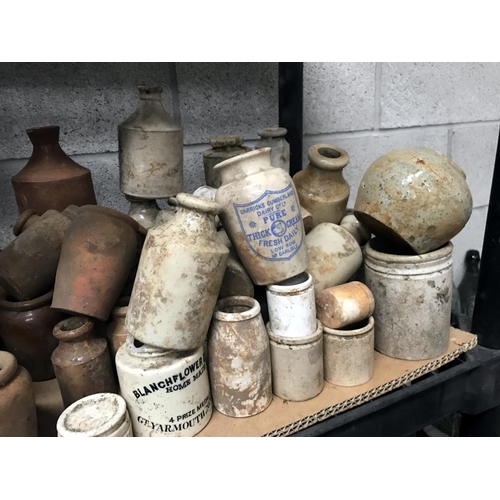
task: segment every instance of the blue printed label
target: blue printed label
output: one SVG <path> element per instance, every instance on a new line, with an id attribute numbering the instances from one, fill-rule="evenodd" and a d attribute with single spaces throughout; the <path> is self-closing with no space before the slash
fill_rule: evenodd
<path id="1" fill-rule="evenodd" d="M 300 209 L 300 205 L 290 182 L 286 188 L 278 191 L 267 190 L 256 200 L 243 204 L 233 204 L 241 229 L 245 233 L 249 247 L 257 255 L 266 260 L 273 261 L 289 260 L 298 252 L 302 245 L 304 234 Z"/>

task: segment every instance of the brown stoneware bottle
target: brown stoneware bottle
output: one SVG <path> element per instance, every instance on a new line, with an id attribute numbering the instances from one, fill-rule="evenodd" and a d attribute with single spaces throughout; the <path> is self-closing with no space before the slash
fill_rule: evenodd
<path id="1" fill-rule="evenodd" d="M 93 394 L 108 392 L 117 393 L 117 385 L 113 374 L 110 357 L 106 340 L 102 338 L 97 338 L 94 332 L 94 324 L 92 320 L 83 316 L 75 316 L 58 323 L 54 328 L 53 334 L 60 343 L 53 353 L 51 359 L 65 408 L 81 398 Z"/>
<path id="2" fill-rule="evenodd" d="M 7 298 L 0 299 L 0 336 L 5 344 L 5 349 L 13 354 L 21 365 L 28 370 L 32 379 L 36 382 L 48 380 L 55 377 L 51 361 L 51 355 L 58 343 L 52 333 L 54 326 L 66 317 L 59 311 L 50 308 L 53 292 L 51 291 L 30 301 L 18 302 L 12 301 Z"/>
<path id="3" fill-rule="evenodd" d="M 96 204 L 96 200 L 90 170 L 76 163 L 64 153 L 59 144 L 59 133 L 60 129 L 57 125 L 37 128 L 28 129 L 27 133 L 33 145 L 33 153 L 24 168 L 11 179 L 20 213 L 28 209 L 34 209 L 39 216 L 49 209 L 61 211 L 71 204 L 79 206 L 90 204 Z"/>
<path id="4" fill-rule="evenodd" d="M 16 359 L 11 353 L 0 351 L 0 437 L 37 437 L 37 420 L 35 400 L 31 378 L 26 369 L 19 365 Z"/>

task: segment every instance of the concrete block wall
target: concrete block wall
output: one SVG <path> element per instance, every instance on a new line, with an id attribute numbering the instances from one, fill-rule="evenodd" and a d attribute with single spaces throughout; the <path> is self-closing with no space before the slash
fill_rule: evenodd
<path id="1" fill-rule="evenodd" d="M 0 63 L 0 248 L 12 240 L 12 226 L 18 213 L 9 179 L 25 164 L 32 150 L 25 129 L 54 123 L 61 127 L 61 147 L 79 163 L 91 169 L 99 203 L 127 212 L 128 204 L 118 189 L 117 125 L 134 111 L 137 100 L 136 85 L 144 83 L 162 86 L 165 109 L 184 126 L 185 136 L 184 189 L 189 192 L 204 183 L 201 153 L 207 148 L 210 137 L 220 134 L 241 134 L 249 146 L 254 147 L 258 128 L 278 124 L 278 67 L 274 63 Z M 351 160 L 344 173 L 352 188 L 349 206 L 353 205 L 358 185 L 365 170 L 377 157 L 391 149 L 424 146 L 432 147 L 452 158 L 465 170 L 474 197 L 474 212 L 465 229 L 454 239 L 455 279 L 458 284 L 463 272 L 463 258 L 467 248 L 481 249 L 500 120 L 500 63 L 305 63 L 304 71 L 304 167 L 308 147 L 316 143 L 325 142 L 340 146 L 349 152 Z"/>

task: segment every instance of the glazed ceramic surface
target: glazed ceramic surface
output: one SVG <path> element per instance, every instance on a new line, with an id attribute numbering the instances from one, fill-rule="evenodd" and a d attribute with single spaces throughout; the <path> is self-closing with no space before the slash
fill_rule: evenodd
<path id="1" fill-rule="evenodd" d="M 139 223 L 143 227 L 146 229 L 152 228 L 155 223 L 157 217 L 160 210 L 155 200 L 143 200 L 129 196 L 126 196 L 127 200 L 130 201 L 130 207 L 128 215 Z"/>

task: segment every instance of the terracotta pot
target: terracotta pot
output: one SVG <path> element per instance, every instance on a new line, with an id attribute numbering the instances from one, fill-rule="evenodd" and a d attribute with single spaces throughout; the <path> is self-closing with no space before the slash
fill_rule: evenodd
<path id="1" fill-rule="evenodd" d="M 59 344 L 52 354 L 52 362 L 65 407 L 86 396 L 104 392 L 117 393 L 117 385 L 113 375 L 110 357 L 106 340 L 95 336 L 93 323 L 90 319 L 83 316 L 76 316 L 62 321 L 55 326 L 53 333 Z"/>
<path id="2" fill-rule="evenodd" d="M 211 187 L 216 188 L 220 187 L 221 183 L 219 175 L 214 169 L 215 165 L 230 158 L 243 154 L 251 150 L 251 148 L 242 145 L 243 143 L 243 137 L 236 135 L 222 135 L 210 139 L 211 149 L 207 150 L 203 153 L 203 160 L 206 184 Z"/>
<path id="3" fill-rule="evenodd" d="M 138 86 L 140 99 L 136 110 L 130 117 L 118 126 L 119 157 L 120 173 L 120 189 L 124 194 L 143 199 L 160 199 L 174 196 L 182 190 L 183 182 L 183 128 L 173 120 L 163 107 L 161 97 L 162 88 L 158 87 Z"/>
<path id="4" fill-rule="evenodd" d="M 220 174 L 222 185 L 217 191 L 216 199 L 224 208 L 220 216 L 221 222 L 241 261 L 255 284 L 264 285 L 276 283 L 292 277 L 306 270 L 307 266 L 307 250 L 304 244 L 305 235 L 297 193 L 289 175 L 281 169 L 273 168 L 270 161 L 270 148 L 264 148 L 241 155 L 218 164 L 214 169 Z"/>
<path id="5" fill-rule="evenodd" d="M 258 130 L 257 134 L 261 137 L 256 144 L 255 149 L 258 149 L 267 147 L 271 148 L 271 162 L 273 167 L 282 169 L 289 173 L 290 171 L 290 146 L 285 137 L 287 133 L 287 129 L 282 127 L 269 127 Z"/>
<path id="6" fill-rule="evenodd" d="M 39 297 L 53 288 L 64 236 L 72 220 L 67 216 L 54 210 L 49 210 L 40 217 L 33 217 L 31 212 L 22 215 L 15 226 L 20 235 L 0 253 L 0 284 L 7 292 L 11 296 L 19 301 L 25 301 Z M 24 223 L 31 219 L 35 220 L 24 231 Z"/>
<path id="7" fill-rule="evenodd" d="M 236 296 L 220 300 L 217 304 L 208 340 L 209 370 L 214 406 L 219 412 L 232 417 L 246 417 L 258 414 L 265 410 L 272 402 L 272 382 L 269 340 L 257 301 L 249 297 Z"/>
<path id="8" fill-rule="evenodd" d="M 156 200 L 143 200 L 130 196 L 126 196 L 126 198 L 130 203 L 130 207 L 128 215 L 139 223 L 143 228 L 147 229 L 151 228 L 155 224 L 156 218 L 160 210 Z"/>
<path id="9" fill-rule="evenodd" d="M 8 352 L 0 351 L 0 437 L 37 437 L 37 420 L 35 400 L 32 383 L 29 373 L 22 366 L 18 365 L 16 358 Z"/>
<path id="10" fill-rule="evenodd" d="M 308 153 L 309 163 L 307 167 L 294 175 L 293 180 L 296 186 L 301 205 L 312 214 L 314 227 L 322 223 L 328 222 L 338 224 L 344 216 L 350 192 L 350 188 L 343 176 L 342 172 L 349 162 L 349 154 L 340 147 L 327 144 L 319 144 L 310 147 Z"/>
<path id="11" fill-rule="evenodd" d="M 382 156 L 372 163 L 364 175 L 360 184 L 354 209 L 354 213 L 360 222 L 381 239 L 392 245 L 400 247 L 403 252 L 422 254 L 435 250 L 449 241 L 460 232 L 469 219 L 473 208 L 471 192 L 467 184 L 465 174 L 454 162 L 443 155 L 429 148 L 417 148 L 409 150 L 394 150 Z"/>
<path id="12" fill-rule="evenodd" d="M 76 163 L 64 153 L 59 144 L 59 133 L 60 129 L 57 125 L 37 128 L 28 129 L 27 133 L 33 145 L 33 153 L 25 167 L 11 179 L 20 213 L 28 209 L 34 209 L 39 216 L 50 209 L 62 211 L 69 205 L 78 205 L 95 204 L 96 200 L 90 170 Z"/>
<path id="13" fill-rule="evenodd" d="M 106 328 L 106 337 L 108 341 L 108 345 L 113 365 L 118 350 L 125 342 L 128 335 L 127 331 L 125 328 L 125 318 L 127 313 L 130 297 L 120 297 L 112 311 L 111 320 Z"/>
<path id="14" fill-rule="evenodd" d="M 103 321 L 107 320 L 114 305 L 121 294 L 136 261 L 138 248 L 138 241 L 135 230 L 140 224 L 124 214 L 115 215 L 113 210 L 95 206 L 96 210 L 88 209 L 82 210 L 67 230 L 63 243 L 55 281 L 52 307 L 73 314 L 83 314 Z"/>
<path id="15" fill-rule="evenodd" d="M 51 355 L 58 343 L 52 334 L 53 329 L 56 324 L 65 318 L 64 314 L 50 308 L 53 292 L 51 291 L 46 294 L 33 300 L 22 302 L 14 302 L 5 298 L 0 300 L 0 335 L 5 345 L 5 349 L 14 354 L 21 365 L 28 370 L 33 381 L 37 382 L 54 378 L 54 373 L 51 361 Z"/>

